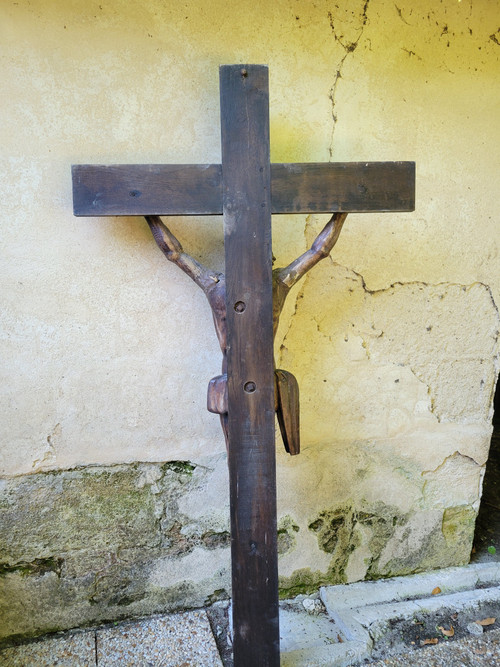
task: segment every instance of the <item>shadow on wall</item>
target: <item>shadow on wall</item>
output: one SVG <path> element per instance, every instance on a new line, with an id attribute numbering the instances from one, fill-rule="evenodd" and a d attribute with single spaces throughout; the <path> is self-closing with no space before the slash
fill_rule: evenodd
<path id="1" fill-rule="evenodd" d="M 483 485 L 483 490 L 480 507 L 475 527 L 474 544 L 471 558 L 472 562 L 500 561 L 500 383 L 497 384 L 494 401 L 493 432 Z"/>

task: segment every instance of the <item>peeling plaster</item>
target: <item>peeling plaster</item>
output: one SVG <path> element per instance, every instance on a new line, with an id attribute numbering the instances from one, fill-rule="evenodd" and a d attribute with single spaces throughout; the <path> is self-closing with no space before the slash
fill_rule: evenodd
<path id="1" fill-rule="evenodd" d="M 484 463 L 491 434 L 491 399 L 497 375 L 499 348 L 499 316 L 489 287 L 479 282 L 468 285 L 453 283 L 398 282 L 376 290 L 369 288 L 363 275 L 330 259 L 321 263 L 304 278 L 291 318 L 286 323 L 286 337 L 280 350 L 279 365 L 297 375 L 301 392 L 301 417 L 304 448 L 338 439 L 350 442 L 368 439 L 390 444 L 393 451 L 408 451 L 427 471 L 426 458 L 437 467 L 444 458 L 457 450 Z M 314 234 L 312 216 L 306 228 L 306 246 Z M 460 434 L 453 431 L 460 426 Z"/>
<path id="2" fill-rule="evenodd" d="M 300 11 L 285 0 L 258 5 L 214 0 L 198 11 L 183 4 L 148 0 L 142 8 L 110 0 L 97 15 L 91 3 L 34 0 L 5 5 L 5 112 L 1 128 L 4 159 L 3 296 L 2 469 L 8 477 L 0 487 L 42 475 L 39 470 L 148 461 L 193 461 L 197 467 L 177 499 L 163 500 L 166 478 L 148 470 L 128 497 L 148 496 L 146 532 L 158 535 L 161 520 L 172 543 L 148 580 L 156 609 L 203 602 L 227 584 L 220 581 L 218 544 L 227 540 L 227 470 L 224 444 L 217 419 L 206 413 L 204 387 L 220 360 L 208 307 L 190 284 L 168 268 L 138 219 L 76 221 L 72 216 L 69 167 L 72 162 L 113 163 L 218 162 L 220 154 L 217 66 L 222 62 L 269 62 L 273 162 L 354 160 L 415 159 L 419 167 L 416 214 L 353 215 L 331 259 L 320 264 L 290 295 L 282 318 L 283 346 L 275 357 L 298 377 L 301 390 L 302 454 L 290 459 L 278 448 L 280 515 L 294 517 L 283 538 L 280 572 L 300 586 L 315 586 L 329 570 L 331 558 L 307 527 L 321 512 L 349 506 L 355 511 L 384 499 L 409 520 L 383 549 L 384 559 L 370 562 L 371 577 L 465 562 L 491 434 L 491 398 L 498 370 L 498 312 L 492 294 L 498 303 L 498 193 L 491 185 L 491 173 L 498 173 L 498 153 L 490 149 L 497 138 L 499 32 L 496 3 L 383 1 L 374 2 L 301 3 Z M 69 527 L 61 521 L 61 530 L 40 542 L 40 553 L 26 553 L 34 541 L 26 538 L 2 583 L 34 586 L 23 599 L 14 586 L 4 598 L 16 622 L 49 622 L 57 598 L 68 611 L 67 592 L 81 590 L 78 576 L 100 571 L 97 595 L 105 598 L 105 579 L 118 569 L 115 557 L 127 568 L 137 555 L 124 530 L 122 549 L 110 556 L 99 539 L 95 552 L 59 566 L 57 546 Z M 200 261 L 223 266 L 222 232 L 216 220 L 171 221 L 182 240 Z M 371 529 L 358 521 L 348 566 L 330 573 L 352 580 L 366 576 L 365 558 L 372 558 Z M 303 247 L 302 228 L 291 215 L 273 222 L 277 254 L 296 256 Z M 43 489 L 37 490 L 35 511 L 13 519 L 5 531 L 11 538 L 49 507 Z M 112 593 L 118 615 L 141 605 L 132 582 Z M 220 456 L 202 492 L 194 483 L 207 457 Z M 192 589 L 191 572 L 207 581 L 203 596 Z M 130 575 L 140 588 L 146 565 Z M 308 217 L 305 236 L 312 236 L 316 217 Z M 78 609 L 72 618 L 75 625 L 89 618 Z M 103 524 L 95 522 L 85 548 Z M 29 619 L 22 604 L 35 604 Z M 112 539 L 119 522 L 109 522 Z"/>
<path id="3" fill-rule="evenodd" d="M 457 450 L 452 454 L 447 456 L 437 467 L 432 470 L 426 470 L 422 471 L 422 476 L 424 476 L 436 473 L 443 469 L 446 464 L 455 457 L 461 457 L 464 461 L 468 461 L 476 465 L 482 465 L 473 458 L 469 456 L 462 454 Z"/>
<path id="4" fill-rule="evenodd" d="M 32 466 L 33 471 L 38 471 L 49 468 L 54 467 L 57 459 L 57 449 L 62 433 L 61 425 L 58 423 L 47 437 L 47 443 L 45 449 L 41 454 L 39 458 L 34 459 Z"/>
<path id="5" fill-rule="evenodd" d="M 396 309 L 400 307 L 400 322 L 396 318 L 392 327 L 400 333 L 396 336 L 388 331 L 385 339 L 379 334 L 373 335 L 368 328 L 373 349 L 399 364 L 408 365 L 414 375 L 427 386 L 431 402 L 431 411 L 439 421 L 479 421 L 488 422 L 491 418 L 491 407 L 499 360 L 499 314 L 489 286 L 479 282 L 468 285 L 449 283 L 430 284 L 418 282 L 400 283 L 375 291 L 365 290 L 376 299 L 381 298 L 396 299 Z M 376 323 L 375 330 L 380 330 L 379 322 L 384 322 L 384 329 L 389 323 L 387 316 L 379 317 L 375 306 L 372 311 Z M 406 309 L 403 302 L 406 298 L 410 301 Z"/>
<path id="6" fill-rule="evenodd" d="M 470 457 L 455 452 L 454 454 L 447 456 L 444 460 L 435 470 L 422 472 L 422 477 L 425 481 L 422 490 L 423 497 L 425 506 L 446 508 L 465 504 L 478 511 L 484 468 Z"/>
<path id="7" fill-rule="evenodd" d="M 439 345 L 426 345 L 425 354 L 405 344 L 404 339 L 411 335 L 411 331 L 405 332 L 399 329 L 403 335 L 399 342 L 400 351 L 395 353 L 394 348 L 398 348 L 397 340 L 393 337 L 390 344 L 385 345 L 383 339 L 386 332 L 373 322 L 367 327 L 364 321 L 357 332 L 361 336 L 368 360 L 376 349 L 379 359 L 381 350 L 393 357 L 393 361 L 399 365 L 407 365 L 416 378 L 426 386 L 430 399 L 430 409 L 439 421 L 457 418 L 446 413 L 440 402 L 438 385 L 447 365 L 470 364 L 476 366 L 483 363 L 483 359 L 469 355 L 460 354 L 456 349 L 456 357 L 442 352 Z M 477 393 L 485 391 L 483 404 L 490 408 L 493 396 L 499 361 L 499 337 L 500 317 L 489 286 L 479 282 L 468 285 L 449 283 L 430 284 L 417 281 L 404 282 L 396 282 L 385 288 L 374 290 L 368 288 L 362 275 L 344 266 L 345 271 L 351 271 L 358 281 L 358 283 L 368 297 L 383 298 L 396 296 L 398 291 L 405 291 L 411 297 L 413 293 L 428 292 L 427 301 L 434 299 L 445 300 L 452 292 L 465 293 L 466 297 L 471 290 L 484 291 L 493 308 L 490 324 L 484 323 L 484 329 L 488 329 L 491 343 L 489 350 L 477 350 L 487 356 L 493 363 L 492 371 L 489 375 L 489 382 L 482 378 Z M 464 323 L 463 332 L 464 347 L 470 336 L 470 328 Z M 433 313 L 429 308 L 429 321 L 438 318 L 438 327 L 442 314 L 438 311 Z M 387 317 L 380 318 L 376 314 L 377 309 L 373 307 L 374 320 L 387 322 Z M 491 417 L 490 410 L 485 410 L 480 418 L 486 421 Z M 426 323 L 426 330 L 431 338 L 434 324 Z M 410 326 L 421 326 L 423 322 L 412 319 Z M 443 303 L 442 312 L 448 314 L 447 306 Z M 460 318 L 464 315 L 461 309 L 456 315 Z M 464 303 L 463 309 L 468 309 L 468 304 Z M 408 311 L 413 310 L 410 304 Z M 459 332 L 456 325 L 458 339 Z M 431 354 L 434 347 L 435 353 Z"/>

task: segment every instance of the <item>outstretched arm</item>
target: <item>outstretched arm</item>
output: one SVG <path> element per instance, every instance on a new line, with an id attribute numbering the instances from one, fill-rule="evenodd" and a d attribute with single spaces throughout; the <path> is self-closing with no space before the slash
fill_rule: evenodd
<path id="1" fill-rule="evenodd" d="M 308 250 L 286 267 L 277 269 L 277 280 L 289 289 L 312 268 L 321 260 L 328 256 L 336 243 L 338 239 L 343 225 L 348 213 L 334 213 L 331 218 L 317 237 L 309 250 Z"/>
<path id="2" fill-rule="evenodd" d="M 221 274 L 211 270 L 204 266 L 192 257 L 183 251 L 182 245 L 174 235 L 161 220 L 159 216 L 144 216 L 147 222 L 155 240 L 160 249 L 169 260 L 175 264 L 182 270 L 206 293 L 208 289 L 220 280 Z"/>

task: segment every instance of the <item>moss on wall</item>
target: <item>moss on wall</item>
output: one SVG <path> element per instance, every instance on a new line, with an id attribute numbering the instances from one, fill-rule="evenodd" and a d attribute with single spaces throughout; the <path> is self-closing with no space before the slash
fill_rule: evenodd
<path id="1" fill-rule="evenodd" d="M 181 505 L 186 497 L 202 504 L 213 470 L 181 461 L 162 464 L 136 464 L 107 467 L 89 467 L 72 470 L 42 473 L 5 480 L 0 490 L 0 639 L 33 635 L 80 625 L 173 609 L 200 606 L 209 598 L 227 596 L 229 588 L 228 531 L 217 516 L 189 516 L 182 511 Z"/>
<path id="2" fill-rule="evenodd" d="M 73 218 L 69 167 L 74 163 L 216 163 L 220 161 L 218 66 L 224 62 L 268 63 L 270 70 L 271 153 L 273 162 L 415 160 L 417 164 L 417 207 L 415 213 L 350 215 L 330 260 L 325 260 L 290 294 L 277 337 L 277 362 L 297 376 L 301 391 L 302 454 L 291 459 L 278 448 L 280 582 L 285 596 L 320 586 L 467 562 L 491 434 L 491 401 L 499 366 L 498 191 L 490 186 L 499 170 L 498 79 L 500 55 L 497 6 L 488 0 L 352 1 L 196 2 L 23 0 L 0 4 L 2 79 L 2 264 L 0 435 L 1 559 L 1 633 L 29 633 L 203 603 L 229 594 L 226 450 L 218 419 L 205 410 L 205 384 L 221 367 L 210 309 L 199 289 L 163 258 L 141 218 Z M 224 253 L 220 218 L 169 219 L 186 250 L 205 264 L 223 271 Z M 327 216 L 274 216 L 272 251 L 283 266 L 308 248 Z"/>

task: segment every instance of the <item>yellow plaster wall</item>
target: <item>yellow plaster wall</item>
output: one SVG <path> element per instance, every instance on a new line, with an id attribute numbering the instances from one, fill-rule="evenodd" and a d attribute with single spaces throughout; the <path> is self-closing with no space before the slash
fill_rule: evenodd
<path id="1" fill-rule="evenodd" d="M 70 167 L 72 163 L 220 162 L 218 65 L 237 62 L 264 63 L 270 66 L 271 152 L 273 161 L 410 160 L 417 161 L 417 205 L 414 214 L 350 215 L 334 254 L 296 289 L 282 320 L 276 349 L 282 365 L 297 374 L 302 388 L 303 454 L 293 460 L 279 452 L 280 514 L 290 514 L 300 527 L 296 550 L 281 559 L 285 575 L 316 560 L 316 569 L 325 570 L 332 556 L 319 549 L 308 524 L 322 510 L 342 504 L 372 507 L 381 501 L 415 518 L 415 534 L 422 534 L 426 511 L 439 526 L 447 506 L 478 507 L 482 473 L 489 445 L 492 394 L 498 369 L 499 235 L 499 110 L 500 19 L 496 1 L 358 1 L 161 2 L 21 0 L 0 5 L 3 121 L 0 125 L 2 177 L 2 305 L 1 471 L 8 476 L 83 465 L 172 460 L 205 461 L 225 455 L 217 418 L 205 412 L 205 386 L 221 364 L 208 306 L 195 286 L 160 255 L 142 219 L 76 219 L 72 214 Z M 175 219 L 169 221 L 191 255 L 221 270 L 224 263 L 221 219 Z M 320 229 L 325 216 L 285 216 L 274 220 L 274 251 L 279 265 L 299 255 Z M 365 554 L 347 565 L 348 579 L 363 577 L 370 562 L 366 528 L 359 542 Z M 390 544 L 379 571 L 405 570 L 400 561 L 390 566 Z M 458 478 L 451 496 L 440 497 L 439 487 Z M 222 503 L 223 482 L 214 491 L 214 504 Z"/>

